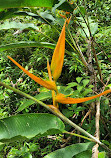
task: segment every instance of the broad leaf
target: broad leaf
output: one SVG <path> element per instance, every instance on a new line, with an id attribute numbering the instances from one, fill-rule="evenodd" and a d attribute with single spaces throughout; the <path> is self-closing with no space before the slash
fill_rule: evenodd
<path id="1" fill-rule="evenodd" d="M 83 28 L 85 32 L 85 33 L 83 32 L 82 28 L 79 29 L 79 31 L 80 31 L 82 36 L 85 37 L 87 36 L 84 34 L 86 33 L 88 37 L 90 36 L 88 28 L 86 24 L 85 22 L 84 24 L 84 20 L 80 17 L 77 18 L 80 20 L 80 23 Z M 97 32 L 98 28 L 98 23 L 93 21 L 90 17 L 88 18 L 90 30 L 92 35 L 93 35 Z M 86 19 L 86 21 L 87 21 L 87 20 Z"/>
<path id="2" fill-rule="evenodd" d="M 46 1 L 42 0 L 33 0 L 35 1 L 29 0 L 3 0 L 5 1 L 1 0 L 0 1 L 0 8 L 18 8 L 22 7 L 20 8 L 25 7 L 50 7 L 50 9 L 53 5 L 54 0 L 44 0 Z"/>
<path id="3" fill-rule="evenodd" d="M 79 84 L 83 78 L 81 77 L 77 77 L 76 80 Z"/>
<path id="4" fill-rule="evenodd" d="M 91 80 L 85 79 L 81 82 L 83 82 L 83 86 L 86 87 L 86 86 L 89 82 Z"/>
<path id="5" fill-rule="evenodd" d="M 52 97 L 51 92 L 52 91 L 47 91 L 49 92 L 42 92 L 35 96 L 34 98 L 36 98 L 38 100 L 42 101 L 48 99 L 50 99 Z M 17 110 L 17 113 L 19 110 L 19 112 L 25 109 L 26 108 L 27 108 L 31 105 L 35 103 L 33 100 L 29 99 L 24 99 L 23 103 L 22 104 Z"/>
<path id="6" fill-rule="evenodd" d="M 52 10 L 54 13 L 56 9 L 61 9 L 65 11 L 72 12 L 73 12 L 74 8 L 68 3 L 67 4 L 66 0 L 59 0 L 60 2 L 54 5 L 54 8 L 53 6 Z"/>
<path id="7" fill-rule="evenodd" d="M 40 12 L 39 15 L 31 12 L 23 11 L 18 11 L 18 8 L 12 8 L 10 9 L 5 9 L 1 12 L 0 13 L 0 20 L 3 20 L 8 19 L 12 17 L 21 16 L 29 16 L 34 18 L 44 23 L 48 24 L 54 21 L 56 19 L 50 14 L 51 13 L 47 11 L 43 12 Z"/>
<path id="8" fill-rule="evenodd" d="M 77 86 L 78 85 L 77 82 L 73 82 L 66 84 L 69 86 L 66 86 L 65 91 L 70 88 L 73 87 Z"/>
<path id="9" fill-rule="evenodd" d="M 98 158 L 106 158 L 106 152 L 102 151 L 104 152 L 99 152 L 98 154 Z"/>
<path id="10" fill-rule="evenodd" d="M 44 158 L 71 158 L 76 155 L 84 151 L 91 149 L 93 147 L 94 143 L 88 142 L 90 143 L 80 143 L 71 145 L 61 149 L 55 151 L 45 156 Z"/>
<path id="11" fill-rule="evenodd" d="M 63 123 L 59 118 L 54 115 L 50 114 L 44 114 L 40 113 L 38 114 L 25 114 L 8 117 L 0 120 L 0 142 L 6 142 L 21 139 L 25 138 L 24 139 L 28 138 L 29 139 L 38 135 L 39 136 L 49 135 L 56 134 L 63 132 L 65 127 Z"/>
<path id="12" fill-rule="evenodd" d="M 59 6 L 55 7 L 58 9 L 61 9 L 65 11 L 68 11 L 73 12 L 73 7 L 65 0 L 61 0 L 63 1 L 60 5 L 59 0 L 32 0 L 34 1 L 30 0 L 3 0 L 5 1 L 1 0 L 0 1 L 0 9 L 7 8 L 16 8 L 31 7 L 45 7 L 52 8 L 55 4 L 59 3 Z"/>
<path id="13" fill-rule="evenodd" d="M 55 48 L 55 44 L 50 43 L 46 42 L 40 42 L 26 41 L 20 41 L 22 42 L 12 43 L 0 46 L 0 51 L 2 51 L 10 49 L 19 48 L 32 47 L 42 47 L 46 48 L 53 49 Z"/>
<path id="14" fill-rule="evenodd" d="M 35 14 L 31 12 L 22 11 L 18 11 L 17 13 L 16 11 L 14 15 L 19 16 L 19 15 L 24 16 L 30 16 L 44 23 L 49 24 L 52 22 L 54 22 L 55 18 L 49 13 L 47 11 L 43 12 L 40 12 L 38 16 L 38 14 Z"/>
<path id="15" fill-rule="evenodd" d="M 0 20 L 3 20 L 8 19 L 12 17 L 14 17 L 14 13 L 19 9 L 17 8 L 9 8 L 11 9 L 6 9 L 0 10 Z"/>
<path id="16" fill-rule="evenodd" d="M 92 151 L 91 150 L 87 150 L 85 151 L 84 151 L 80 153 L 73 157 L 74 158 L 91 158 L 92 154 Z"/>
<path id="17" fill-rule="evenodd" d="M 39 28 L 35 25 L 31 23 L 28 23 L 24 24 L 26 23 L 16 22 L 14 21 L 10 22 L 6 21 L 5 23 L 0 25 L 0 30 L 5 29 L 12 29 L 13 28 L 22 30 L 26 29 L 30 29 L 39 30 Z"/>

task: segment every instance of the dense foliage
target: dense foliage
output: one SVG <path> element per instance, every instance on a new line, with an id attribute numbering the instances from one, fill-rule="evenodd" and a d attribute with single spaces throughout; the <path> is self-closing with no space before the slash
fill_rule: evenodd
<path id="1" fill-rule="evenodd" d="M 64 19 L 63 16 L 67 13 L 62 11 L 64 10 L 64 4 L 62 0 L 63 5 L 61 10 L 59 1 L 58 4 L 58 9 L 56 5 L 51 8 L 32 8 L 28 7 L 18 8 L 0 9 L 0 13 L 1 17 L 0 22 L 0 80 L 9 85 L 35 97 L 39 97 L 37 99 L 42 101 L 46 104 L 51 105 L 52 103 L 50 91 L 42 87 L 36 83 L 28 76 L 8 59 L 7 54 L 13 58 L 30 72 L 41 77 L 48 78 L 47 65 L 47 58 L 50 62 L 56 44 L 64 23 Z M 72 98 L 81 98 L 86 97 L 103 92 L 111 87 L 111 63 L 110 40 L 111 36 L 110 13 L 110 1 L 100 0 L 95 1 L 69 1 L 73 2 L 72 6 L 74 10 L 69 14 L 65 15 L 69 18 L 71 14 L 71 19 L 69 24 L 66 28 L 66 39 L 64 63 L 61 76 L 57 81 L 57 85 L 60 93 L 67 95 L 71 95 Z M 30 139 L 8 141 L 0 144 L 0 157 L 14 158 L 19 157 L 24 158 L 43 157 L 56 150 L 72 144 L 77 146 L 76 147 L 81 151 L 70 156 L 75 158 L 85 156 L 90 158 L 92 154 L 91 149 L 93 145 L 87 143 L 88 140 L 73 136 L 60 132 L 54 132 L 52 129 L 52 133 L 48 134 L 34 136 Z M 91 134 L 95 135 L 96 128 L 95 124 L 96 120 L 96 107 L 97 101 L 100 101 L 100 140 L 111 149 L 110 140 L 111 136 L 110 125 L 110 115 L 111 93 L 106 96 L 104 96 L 97 100 L 86 101 L 85 103 L 60 105 L 60 111 L 68 118 Z M 10 90 L 0 86 L 0 118 L 3 119 L 17 114 L 40 113 L 50 113 L 49 111 L 38 104 Z M 106 152 L 100 145 L 98 158 L 107 157 Z M 74 132 L 80 134 L 80 132 L 73 129 L 69 124 L 65 124 L 65 131 Z M 70 153 L 68 147 L 66 147 L 67 153 Z M 89 64 L 85 65 L 84 60 Z M 54 157 L 54 154 L 50 156 L 48 157 Z M 57 122 L 62 124 L 60 120 Z M 81 143 L 80 148 L 78 143 Z"/>

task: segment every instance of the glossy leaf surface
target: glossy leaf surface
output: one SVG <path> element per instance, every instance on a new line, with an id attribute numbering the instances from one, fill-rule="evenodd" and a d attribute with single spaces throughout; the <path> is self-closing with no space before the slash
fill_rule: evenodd
<path id="1" fill-rule="evenodd" d="M 31 23 L 24 23 L 12 21 L 13 22 L 6 21 L 5 23 L 0 25 L 0 30 L 6 29 L 10 29 L 14 28 L 22 30 L 26 29 L 30 29 L 39 30 L 39 28 L 35 25 Z"/>
<path id="2" fill-rule="evenodd" d="M 58 6 L 55 8 L 60 9 L 67 11 L 73 12 L 73 7 L 65 0 L 61 0 L 64 2 L 60 3 L 59 4 L 59 0 L 3 0 L 5 1 L 0 0 L 0 9 L 7 8 L 16 8 L 31 7 L 46 7 L 51 8 L 55 5 L 56 5 Z"/>
<path id="3" fill-rule="evenodd" d="M 91 149 L 94 144 L 95 143 L 90 143 L 92 142 L 88 143 L 80 143 L 71 145 L 61 149 L 55 151 L 45 156 L 44 158 L 74 158 L 72 157 L 84 151 Z"/>
<path id="4" fill-rule="evenodd" d="M 48 99 L 50 99 L 52 97 L 51 92 L 52 91 L 47 91 L 49 92 L 42 92 L 35 96 L 34 98 L 36 98 L 38 100 L 42 101 Z M 19 112 L 25 109 L 26 108 L 27 108 L 36 102 L 30 99 L 24 99 L 23 102 L 17 110 L 17 113 L 19 110 Z"/>
<path id="5" fill-rule="evenodd" d="M 46 42 L 40 42 L 26 41 L 22 41 L 20 42 L 7 44 L 5 45 L 1 45 L 0 47 L 0 51 L 9 50 L 10 49 L 19 48 L 32 47 L 38 47 L 45 48 L 54 49 L 55 45 L 55 44 L 50 43 Z"/>
<path id="6" fill-rule="evenodd" d="M 36 136 L 37 135 L 47 135 L 61 133 L 64 129 L 65 127 L 63 123 L 59 118 L 54 115 L 50 114 L 44 114 L 41 113 L 37 114 L 25 114 L 8 117 L 0 120 L 0 141 L 2 142 L 6 142 L 26 138 L 31 138 Z"/>

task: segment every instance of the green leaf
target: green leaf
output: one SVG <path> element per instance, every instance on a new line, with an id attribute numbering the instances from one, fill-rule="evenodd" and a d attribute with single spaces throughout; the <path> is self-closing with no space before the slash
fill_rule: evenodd
<path id="1" fill-rule="evenodd" d="M 73 10 L 72 4 L 71 6 L 66 0 L 62 0 L 62 3 L 59 2 L 59 0 L 33 0 L 35 1 L 29 0 L 3 0 L 5 1 L 0 0 L 0 9 L 7 8 L 16 8 L 31 7 L 45 7 L 52 8 L 55 4 L 59 3 L 59 5 L 55 8 L 59 9 L 63 9 L 61 10 L 73 12 L 74 8 Z"/>
<path id="2" fill-rule="evenodd" d="M 0 12 L 0 20 L 4 20 L 12 17 L 21 16 L 29 16 L 34 18 L 42 22 L 43 23 L 50 24 L 48 23 L 54 22 L 55 18 L 50 14 L 51 13 L 47 11 L 41 12 L 39 12 L 39 16 L 37 12 L 37 14 L 31 12 L 23 11 L 18 11 L 18 8 L 12 8 L 10 9 L 5 9 L 4 11 Z"/>
<path id="3" fill-rule="evenodd" d="M 63 93 L 65 95 L 71 95 L 73 93 L 73 89 L 69 87 L 70 88 L 65 89 L 67 88 L 64 86 L 57 86 L 57 87 L 59 91 L 59 93 Z"/>
<path id="4" fill-rule="evenodd" d="M 33 0 L 35 1 L 29 0 L 3 0 L 5 1 L 0 0 L 0 8 L 18 8 L 22 7 L 20 8 L 25 7 L 50 7 L 50 9 L 53 5 L 54 0 L 44 0 L 46 1 L 42 0 Z"/>
<path id="5" fill-rule="evenodd" d="M 40 42 L 26 41 L 20 41 L 22 42 L 13 43 L 0 46 L 0 51 L 9 50 L 10 49 L 19 48 L 32 47 L 41 47 L 53 49 L 55 48 L 55 44 L 53 44 L 46 42 Z"/>
<path id="6" fill-rule="evenodd" d="M 94 143 L 90 142 L 88 143 L 80 143 L 71 145 L 61 149 L 55 151 L 45 156 L 44 158 L 71 158 L 76 155 L 84 151 L 91 149 L 93 147 Z"/>
<path id="7" fill-rule="evenodd" d="M 98 154 L 98 158 L 106 158 L 106 152 L 99 152 Z"/>
<path id="8" fill-rule="evenodd" d="M 86 86 L 89 82 L 91 80 L 85 79 L 81 82 L 83 82 L 83 86 L 86 87 Z"/>
<path id="9" fill-rule="evenodd" d="M 0 20 L 4 20 L 9 18 L 14 17 L 14 13 L 19 9 L 17 8 L 11 8 L 9 9 L 5 9 L 1 11 L 0 12 Z"/>
<path id="10" fill-rule="evenodd" d="M 82 95 L 85 96 L 93 91 L 91 88 L 85 88 L 84 93 L 83 91 Z"/>
<path id="11" fill-rule="evenodd" d="M 0 25 L 0 30 L 5 29 L 12 29 L 12 28 L 16 29 L 14 28 L 22 30 L 27 29 L 33 29 L 38 31 L 39 29 L 37 26 L 31 23 L 24 23 L 12 21 L 13 22 L 6 21 L 5 23 Z"/>
<path id="12" fill-rule="evenodd" d="M 62 112 L 67 118 L 68 116 L 68 118 L 73 116 L 74 112 L 70 110 L 66 109 L 63 109 Z"/>
<path id="13" fill-rule="evenodd" d="M 55 18 L 50 14 L 49 15 L 48 11 L 40 12 L 38 16 L 38 14 L 35 14 L 31 12 L 22 11 L 18 11 L 14 13 L 14 15 L 19 16 L 30 16 L 44 23 L 48 24 L 52 22 L 54 22 Z"/>
<path id="14" fill-rule="evenodd" d="M 87 150 L 85 151 L 84 151 L 80 153 L 73 157 L 74 158 L 91 158 L 92 154 L 92 151 L 91 150 Z"/>
<path id="15" fill-rule="evenodd" d="M 86 109 L 87 108 L 83 107 L 80 106 L 76 108 L 75 113 L 77 113 Z"/>
<path id="16" fill-rule="evenodd" d="M 52 97 L 51 92 L 51 91 L 47 92 L 42 92 L 35 96 L 34 98 L 38 99 L 36 100 L 41 100 L 42 101 L 48 99 L 50 99 Z M 22 104 L 17 110 L 17 112 L 19 112 L 25 109 L 26 108 L 27 108 L 31 105 L 35 103 L 33 100 L 29 99 L 24 99 L 23 103 Z"/>
<path id="17" fill-rule="evenodd" d="M 78 84 L 76 82 L 72 82 L 67 84 L 68 85 L 65 89 L 64 91 L 65 91 L 70 88 L 73 87 L 77 86 Z"/>
<path id="18" fill-rule="evenodd" d="M 80 83 L 82 79 L 82 77 L 77 77 L 76 80 L 79 84 Z"/>
<path id="19" fill-rule="evenodd" d="M 8 117 L 0 120 L 0 142 L 5 142 L 17 140 L 22 139 L 22 140 L 27 138 L 29 139 L 34 137 L 38 135 L 39 136 L 49 135 L 56 134 L 63 132 L 65 127 L 63 123 L 59 118 L 54 115 L 50 114 L 44 114 L 40 113 L 38 114 L 25 114 Z"/>
<path id="20" fill-rule="evenodd" d="M 111 84 L 109 84 L 105 87 L 111 88 Z"/>
<path id="21" fill-rule="evenodd" d="M 85 7 L 81 6 L 79 7 L 81 14 L 82 12 L 83 17 L 86 13 Z"/>
<path id="22" fill-rule="evenodd" d="M 85 32 L 87 34 L 88 38 L 90 36 L 88 28 L 86 24 L 85 22 L 84 24 L 84 20 L 80 17 L 77 18 L 80 20 L 80 23 L 83 28 L 83 29 L 81 27 L 79 30 L 84 38 L 85 36 L 86 38 Z M 98 23 L 93 21 L 90 17 L 89 18 L 88 17 L 89 25 L 91 32 L 92 36 L 93 35 L 97 32 L 98 28 Z M 85 34 L 83 31 L 83 30 L 84 28 Z M 87 21 L 87 20 L 86 19 L 86 21 Z"/>
<path id="23" fill-rule="evenodd" d="M 81 92 L 83 88 L 83 86 L 79 86 L 78 84 L 77 89 L 80 93 Z"/>
<path id="24" fill-rule="evenodd" d="M 56 9 L 61 9 L 65 11 L 73 12 L 74 8 L 66 0 L 59 0 L 59 1 L 58 0 L 56 0 L 56 3 L 52 9 L 53 12 L 55 12 Z M 58 1 L 59 3 L 57 3 Z M 60 1 L 60 2 L 59 2 Z"/>

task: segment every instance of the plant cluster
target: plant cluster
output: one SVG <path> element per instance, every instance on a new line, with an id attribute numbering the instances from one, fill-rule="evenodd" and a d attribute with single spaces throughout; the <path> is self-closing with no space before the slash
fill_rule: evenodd
<path id="1" fill-rule="evenodd" d="M 26 4 L 24 0 L 22 8 L 19 9 L 20 3 L 16 2 L 16 10 L 15 7 L 15 3 L 8 2 L 7 6 L 0 1 L 0 7 L 1 23 L 0 32 L 1 36 L 0 57 L 0 80 L 0 114 L 1 118 L 0 123 L 1 124 L 0 131 L 0 151 L 1 157 L 42 157 L 46 158 L 61 157 L 83 157 L 97 157 L 104 158 L 111 153 L 109 140 L 110 136 L 110 102 L 111 82 L 111 59 L 109 44 L 105 41 L 110 41 L 109 32 L 110 34 L 109 17 L 109 13 L 105 19 L 103 16 L 105 10 L 108 10 L 108 3 L 103 1 L 94 3 L 85 1 L 74 1 L 68 2 L 64 0 L 58 1 L 49 0 L 46 4 L 39 1 L 34 2 L 28 1 L 26 9 Z M 52 10 L 43 8 L 32 8 L 37 6 L 53 8 Z M 57 44 L 56 43 L 58 36 L 57 31 L 60 35 Z M 54 48 L 54 54 L 51 53 Z M 10 62 L 6 56 L 11 60 Z M 50 114 L 51 111 L 54 115 Z M 105 8 L 102 10 L 99 8 Z"/>

